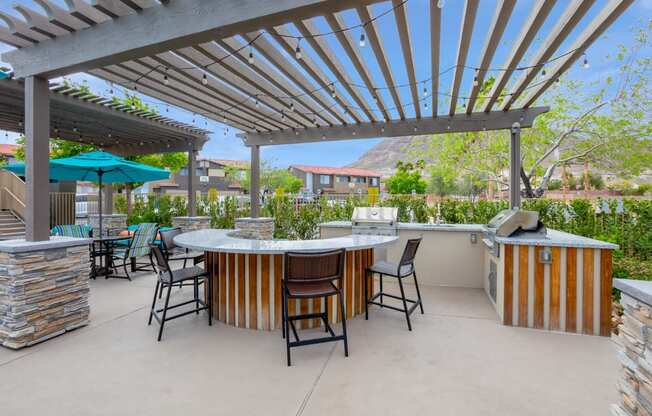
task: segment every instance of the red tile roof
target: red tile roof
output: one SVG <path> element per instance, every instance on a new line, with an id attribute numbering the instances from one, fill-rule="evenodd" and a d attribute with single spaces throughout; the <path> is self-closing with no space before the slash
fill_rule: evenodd
<path id="1" fill-rule="evenodd" d="M 16 151 L 19 147 L 19 145 L 11 144 L 0 144 L 0 155 L 10 156 L 14 156 L 16 152 Z"/>
<path id="2" fill-rule="evenodd" d="M 297 165 L 291 165 L 290 167 L 300 171 L 307 172 L 315 174 L 332 175 L 351 176 L 374 177 L 379 177 L 382 175 L 380 173 L 365 169 L 359 168 L 354 168 L 346 167 L 342 168 L 330 167 L 319 166 Z"/>

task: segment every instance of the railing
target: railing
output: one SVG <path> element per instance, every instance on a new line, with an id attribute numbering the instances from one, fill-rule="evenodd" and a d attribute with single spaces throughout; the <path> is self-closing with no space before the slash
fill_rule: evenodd
<path id="1" fill-rule="evenodd" d="M 56 225 L 67 224 L 74 224 L 75 222 L 76 211 L 75 192 L 50 192 L 50 226 L 51 228 Z"/>
<path id="2" fill-rule="evenodd" d="M 22 219 L 24 219 L 25 213 L 25 183 L 15 174 L 6 170 L 0 170 L 0 209 L 12 211 Z"/>

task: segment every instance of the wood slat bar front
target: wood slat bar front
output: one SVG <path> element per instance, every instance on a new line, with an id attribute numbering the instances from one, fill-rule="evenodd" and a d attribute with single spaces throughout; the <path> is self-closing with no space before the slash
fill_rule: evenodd
<path id="1" fill-rule="evenodd" d="M 206 252 L 206 270 L 210 271 L 213 287 L 212 299 L 218 304 L 213 304 L 214 318 L 230 325 L 249 329 L 268 330 L 279 329 L 281 324 L 281 281 L 283 274 L 283 254 L 262 254 Z M 373 262 L 373 249 L 348 250 L 346 257 L 344 283 L 344 296 L 347 319 L 364 313 L 364 296 L 362 290 L 365 271 Z M 334 324 L 341 320 L 338 303 L 334 296 L 330 296 L 326 303 L 319 299 L 290 300 L 289 307 L 290 314 L 322 312 L 328 302 L 329 321 Z M 297 327 L 303 329 L 319 327 L 323 323 L 318 319 L 309 319 L 301 322 Z M 373 289 L 373 279 L 369 278 L 368 282 L 369 294 Z"/>

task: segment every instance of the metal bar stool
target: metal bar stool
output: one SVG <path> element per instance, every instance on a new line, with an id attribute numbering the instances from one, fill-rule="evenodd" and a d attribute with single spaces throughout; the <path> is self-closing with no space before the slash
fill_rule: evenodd
<path id="1" fill-rule="evenodd" d="M 183 261 L 183 268 L 185 268 L 190 259 L 192 262 L 193 266 L 196 266 L 204 261 L 204 252 L 194 252 L 176 245 L 173 238 L 175 237 L 183 232 L 179 226 L 168 230 L 159 231 L 161 246 L 160 244 L 161 250 L 168 263 L 172 261 Z M 179 289 L 185 286 L 194 285 L 194 282 L 189 282 L 184 283 L 182 282 L 178 284 Z M 165 285 L 162 284 L 159 291 L 159 300 L 162 296 Z M 204 281 L 200 281 L 200 286 Z"/>
<path id="2" fill-rule="evenodd" d="M 290 349 L 294 347 L 330 342 L 343 341 L 345 354 L 348 358 L 348 344 L 346 328 L 346 319 L 342 289 L 343 281 L 345 253 L 344 249 L 323 252 L 303 253 L 287 252 L 284 257 L 285 269 L 282 285 L 282 300 L 283 304 L 282 315 L 283 326 L 282 335 L 286 341 L 287 359 L 287 365 L 291 365 Z M 300 340 L 295 325 L 293 321 L 320 318 L 324 322 L 325 330 L 331 336 Z M 291 316 L 288 311 L 289 299 L 309 299 L 312 298 L 324 298 L 325 312 L 295 315 Z M 342 335 L 336 335 L 328 322 L 328 297 L 332 295 L 336 295 L 339 302 L 342 321 Z M 290 327 L 296 341 L 290 341 Z"/>
<path id="3" fill-rule="evenodd" d="M 157 244 L 149 244 L 155 258 L 158 271 L 158 277 L 149 317 L 148 325 L 152 324 L 152 318 L 155 318 L 160 325 L 158 336 L 158 341 L 161 340 L 165 322 L 193 313 L 199 314 L 201 310 L 208 310 L 208 318 L 209 326 L 212 326 L 212 303 L 211 299 L 212 287 L 212 282 L 209 273 L 200 267 L 196 266 L 179 269 L 175 270 L 171 270 L 167 261 L 160 248 Z M 169 305 L 171 290 L 174 284 L 192 281 L 194 284 L 194 294 L 193 299 L 173 305 Z M 160 285 L 167 287 L 167 292 L 165 300 L 164 307 L 160 309 L 156 309 L 156 301 Z M 196 305 L 193 309 L 171 316 L 167 316 L 168 310 L 193 303 Z M 206 298 L 208 303 L 199 298 L 199 293 L 198 288 L 200 279 L 205 280 L 205 289 L 207 289 L 207 294 Z M 162 312 L 161 316 L 158 315 Z"/>
<path id="4" fill-rule="evenodd" d="M 404 313 L 407 321 L 408 329 L 412 331 L 410 316 L 419 305 L 422 315 L 424 312 L 417 279 L 414 264 L 414 259 L 422 238 L 417 238 L 408 240 L 400 261 L 399 263 L 395 263 L 384 261 L 375 262 L 372 266 L 366 269 L 366 277 L 363 281 L 365 295 L 367 292 L 367 278 L 375 273 L 379 274 L 380 291 L 369 298 L 365 303 L 365 319 L 368 320 L 368 305 L 372 304 Z M 383 291 L 383 276 L 389 276 L 397 278 L 401 295 L 397 296 Z M 406 298 L 403 283 L 403 278 L 413 276 L 418 300 Z M 402 309 L 382 302 L 384 296 L 401 301 L 403 305 Z M 412 305 L 408 308 L 408 302 Z M 375 300 L 379 298 L 379 303 Z"/>

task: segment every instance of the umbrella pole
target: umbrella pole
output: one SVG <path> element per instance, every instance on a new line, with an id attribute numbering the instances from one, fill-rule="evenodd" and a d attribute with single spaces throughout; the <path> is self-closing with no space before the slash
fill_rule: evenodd
<path id="1" fill-rule="evenodd" d="M 99 237 L 102 237 L 102 177 L 103 173 L 100 169 L 98 172 L 99 182 L 98 199 L 99 225 Z"/>

